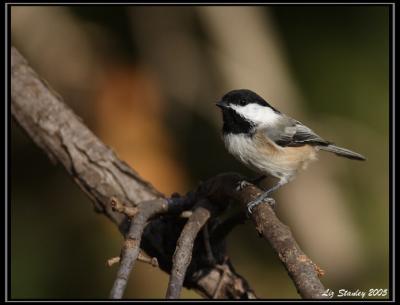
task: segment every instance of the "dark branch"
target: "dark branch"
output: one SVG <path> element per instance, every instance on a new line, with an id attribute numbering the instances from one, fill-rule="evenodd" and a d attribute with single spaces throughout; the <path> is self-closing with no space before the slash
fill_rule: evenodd
<path id="1" fill-rule="evenodd" d="M 246 215 L 244 211 L 241 211 L 230 216 L 219 224 L 217 226 L 214 230 L 212 238 L 215 241 L 224 239 L 236 226 L 240 224 L 244 224 L 246 219 Z"/>
<path id="2" fill-rule="evenodd" d="M 202 229 L 203 234 L 202 237 L 203 237 L 204 247 L 206 252 L 207 258 L 210 263 L 210 265 L 215 265 L 216 263 L 215 257 L 214 256 L 212 252 L 212 250 L 209 233 L 208 224 L 207 222 Z"/>

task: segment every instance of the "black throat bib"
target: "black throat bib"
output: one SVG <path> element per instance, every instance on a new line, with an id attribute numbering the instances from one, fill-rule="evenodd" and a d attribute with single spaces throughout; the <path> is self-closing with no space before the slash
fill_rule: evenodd
<path id="1" fill-rule="evenodd" d="M 223 134 L 250 134 L 251 129 L 255 126 L 252 124 L 247 120 L 238 114 L 232 109 L 228 108 L 226 108 L 222 110 L 223 118 Z"/>

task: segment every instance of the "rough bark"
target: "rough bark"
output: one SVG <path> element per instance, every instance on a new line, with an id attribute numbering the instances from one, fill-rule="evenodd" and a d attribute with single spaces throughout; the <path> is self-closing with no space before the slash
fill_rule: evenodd
<path id="1" fill-rule="evenodd" d="M 120 201 L 132 206 L 141 202 L 165 197 L 149 183 L 144 180 L 91 132 L 77 115 L 65 104 L 60 96 L 50 88 L 48 84 L 36 74 L 16 48 L 11 47 L 11 112 L 13 117 L 29 136 L 49 157 L 55 163 L 59 162 L 73 179 L 92 201 L 97 212 L 102 213 L 115 223 L 119 228 L 122 234 L 126 234 L 129 227 L 129 218 L 125 215 L 114 210 L 110 203 L 110 198 L 115 197 Z M 141 243 L 141 247 L 151 256 L 157 258 L 162 270 L 170 273 L 172 252 L 176 249 L 172 241 L 177 240 L 181 224 L 173 218 L 159 220 L 148 225 L 145 229 Z M 185 286 L 196 290 L 206 297 L 211 298 L 220 277 L 219 269 L 207 266 L 202 268 L 201 264 L 193 270 L 193 274 L 188 276 Z M 229 277 L 224 283 L 226 294 L 221 297 L 245 298 L 254 295 L 246 280 L 230 268 Z M 162 248 L 158 242 L 165 241 L 166 247 Z"/>

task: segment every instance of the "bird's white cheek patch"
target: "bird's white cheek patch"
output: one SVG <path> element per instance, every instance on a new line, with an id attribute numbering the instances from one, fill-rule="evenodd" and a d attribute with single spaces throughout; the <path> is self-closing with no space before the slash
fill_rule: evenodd
<path id="1" fill-rule="evenodd" d="M 271 108 L 263 106 L 256 104 L 249 104 L 245 106 L 231 106 L 235 111 L 245 118 L 257 124 L 269 125 L 273 125 L 279 118 L 279 114 L 275 113 Z"/>

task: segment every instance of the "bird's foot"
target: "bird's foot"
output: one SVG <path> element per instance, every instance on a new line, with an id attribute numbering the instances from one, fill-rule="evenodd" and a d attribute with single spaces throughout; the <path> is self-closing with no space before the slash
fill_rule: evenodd
<path id="1" fill-rule="evenodd" d="M 238 192 L 243 190 L 245 188 L 253 184 L 245 180 L 242 180 L 238 182 L 236 187 L 236 191 L 238 191 Z"/>
<path id="2" fill-rule="evenodd" d="M 268 198 L 257 198 L 249 203 L 248 202 L 247 208 L 249 216 L 251 213 L 252 215 L 252 210 L 261 203 L 264 202 L 268 203 L 271 207 L 271 208 L 275 210 L 276 203 L 274 199 L 270 197 L 266 197 Z"/>

